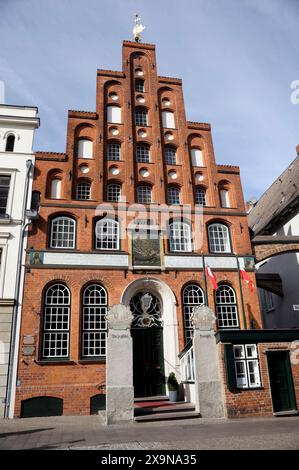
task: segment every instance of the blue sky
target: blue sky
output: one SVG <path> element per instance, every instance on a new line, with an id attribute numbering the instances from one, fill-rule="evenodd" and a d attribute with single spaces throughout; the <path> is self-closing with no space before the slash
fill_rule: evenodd
<path id="1" fill-rule="evenodd" d="M 146 27 L 142 41 L 157 44 L 158 74 L 182 78 L 187 119 L 212 123 L 213 138 L 217 162 L 240 165 L 244 192 L 247 199 L 253 196 L 258 197 L 284 169 L 295 156 L 295 148 L 299 143 L 299 106 L 291 103 L 291 83 L 299 78 L 299 41 L 298 36 L 299 0 L 137 0 L 0 0 L 0 78 L 5 84 L 5 100 L 7 104 L 38 105 L 42 125 L 36 134 L 34 150 L 64 151 L 67 109 L 76 109 L 93 111 L 95 107 L 95 81 L 97 68 L 121 70 L 121 45 L 123 39 L 132 39 L 133 14 L 139 12 Z"/>

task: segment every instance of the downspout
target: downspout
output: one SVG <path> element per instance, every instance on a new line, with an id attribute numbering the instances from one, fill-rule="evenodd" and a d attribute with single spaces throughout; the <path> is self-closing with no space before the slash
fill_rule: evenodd
<path id="1" fill-rule="evenodd" d="M 20 289 L 23 265 L 23 259 L 25 247 L 25 236 L 26 230 L 31 221 L 27 221 L 26 211 L 28 202 L 28 198 L 30 175 L 33 167 L 32 160 L 27 160 L 26 163 L 27 170 L 25 184 L 24 197 L 22 211 L 22 221 L 20 238 L 17 261 L 17 271 L 15 291 L 15 303 L 13 309 L 10 346 L 7 384 L 4 417 L 7 418 L 13 417 L 13 411 L 12 407 L 14 400 L 16 383 L 16 379 L 18 363 L 19 339 L 16 337 L 18 332 L 21 318 L 20 317 L 22 302 L 22 298 L 23 290 Z"/>

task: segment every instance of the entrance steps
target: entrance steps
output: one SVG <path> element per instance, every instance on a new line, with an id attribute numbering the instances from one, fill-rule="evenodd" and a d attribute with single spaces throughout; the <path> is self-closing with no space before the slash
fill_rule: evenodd
<path id="1" fill-rule="evenodd" d="M 195 411 L 195 405 L 188 402 L 170 402 L 167 396 L 158 397 L 153 397 L 135 398 L 134 411 L 135 421 L 140 422 L 160 421 L 169 420 L 196 418 L 200 417 L 200 414 Z"/>

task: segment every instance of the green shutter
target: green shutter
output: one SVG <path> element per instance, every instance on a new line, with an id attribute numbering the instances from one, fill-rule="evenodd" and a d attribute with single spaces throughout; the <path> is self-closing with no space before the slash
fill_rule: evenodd
<path id="1" fill-rule="evenodd" d="M 233 345 L 231 344 L 224 344 L 224 353 L 226 370 L 226 374 L 227 386 L 230 391 L 235 391 L 237 387 L 236 386 L 235 362 L 234 358 L 234 354 Z"/>

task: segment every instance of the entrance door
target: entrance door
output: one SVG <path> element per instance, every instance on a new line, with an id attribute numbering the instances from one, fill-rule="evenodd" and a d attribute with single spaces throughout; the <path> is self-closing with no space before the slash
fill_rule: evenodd
<path id="1" fill-rule="evenodd" d="M 142 292 L 135 295 L 132 299 L 130 305 L 134 318 L 131 331 L 133 342 L 133 376 L 134 392 L 136 397 L 152 396 L 165 394 L 164 358 L 163 355 L 163 330 L 161 320 L 161 304 L 158 298 L 147 292 Z"/>
<path id="2" fill-rule="evenodd" d="M 287 351 L 275 351 L 267 353 L 268 361 L 268 366 L 271 391 L 274 412 L 278 412 L 292 410 L 296 410 L 296 404 L 291 370 L 289 352 Z"/>

